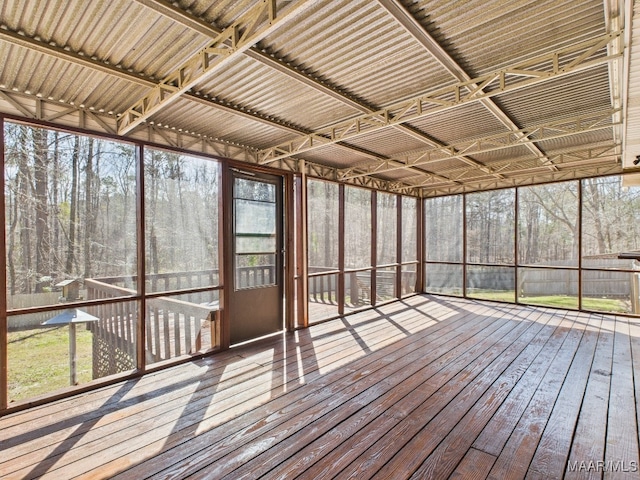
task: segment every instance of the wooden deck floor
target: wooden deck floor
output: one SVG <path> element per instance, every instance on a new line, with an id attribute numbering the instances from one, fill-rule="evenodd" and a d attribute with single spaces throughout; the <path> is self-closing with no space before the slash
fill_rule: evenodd
<path id="1" fill-rule="evenodd" d="M 0 418 L 0 478 L 177 478 L 228 479 L 285 478 L 435 478 L 485 479 L 639 478 L 638 413 L 636 398 L 640 399 L 640 322 L 626 318 L 420 295 L 395 303 L 152 374 L 80 396 Z"/>

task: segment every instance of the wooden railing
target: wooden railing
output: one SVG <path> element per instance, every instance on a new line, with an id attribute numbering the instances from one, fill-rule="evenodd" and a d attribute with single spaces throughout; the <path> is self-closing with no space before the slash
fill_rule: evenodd
<path id="1" fill-rule="evenodd" d="M 88 312 L 97 317 L 98 321 L 89 323 L 88 328 L 93 332 L 93 378 L 99 378 L 121 372 L 136 369 L 137 322 L 138 318 L 136 301 L 124 301 L 117 303 L 107 303 L 87 308 Z M 92 279 L 85 279 L 84 282 L 87 293 L 88 300 L 103 299 L 125 296 L 135 294 L 133 290 L 115 286 Z"/>
<path id="2" fill-rule="evenodd" d="M 308 291 L 309 301 L 314 303 L 337 304 L 337 286 L 339 272 L 325 267 L 309 267 Z M 345 272 L 345 301 L 348 305 L 355 306 L 370 304 L 372 296 L 371 287 L 371 270 Z M 380 269 L 376 272 L 376 292 L 378 299 L 396 298 L 396 272 L 387 271 Z M 416 272 L 403 271 L 401 281 L 401 295 L 415 290 L 404 286 L 415 284 Z"/>
<path id="3" fill-rule="evenodd" d="M 166 297 L 151 298 L 146 302 L 147 308 L 145 318 L 146 324 L 146 353 L 154 358 L 148 360 L 155 362 L 172 358 L 185 354 L 191 354 L 201 351 L 216 348 L 220 345 L 220 328 L 218 314 L 219 309 L 217 304 L 200 305 Z"/>
<path id="4" fill-rule="evenodd" d="M 238 267 L 236 270 L 236 288 L 248 288 L 274 284 L 276 280 L 276 271 L 274 265 L 266 265 L 264 266 L 258 266 Z"/>
<path id="5" fill-rule="evenodd" d="M 174 358 L 178 356 L 220 347 L 220 328 L 219 305 L 215 301 L 203 305 L 168 297 L 153 297 L 146 300 L 146 311 L 144 317 L 146 342 L 145 347 L 147 363 L 153 363 Z M 122 301 L 124 302 L 102 304 L 91 308 L 92 312 L 100 320 L 92 323 L 90 327 L 94 334 L 94 377 L 96 378 L 136 368 L 137 321 L 140 317 L 137 311 L 137 301 Z M 109 283 L 111 282 L 125 284 L 132 279 L 119 278 L 85 279 L 88 300 L 114 298 L 137 294 L 135 290 Z M 176 285 L 179 280 L 169 279 L 167 274 L 162 276 L 166 278 L 166 285 Z M 198 293 L 191 294 L 197 297 Z"/>
<path id="6" fill-rule="evenodd" d="M 210 270 L 175 272 L 154 274 L 150 274 L 145 277 L 145 286 L 147 293 L 151 292 L 166 291 L 196 288 L 219 284 L 219 270 L 215 269 Z M 96 279 L 104 283 L 131 289 L 136 287 L 137 275 L 131 276 L 105 277 Z"/>

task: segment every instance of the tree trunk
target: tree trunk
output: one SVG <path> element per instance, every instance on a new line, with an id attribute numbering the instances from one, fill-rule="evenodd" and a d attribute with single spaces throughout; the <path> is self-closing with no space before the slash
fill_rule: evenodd
<path id="1" fill-rule="evenodd" d="M 603 225 L 602 218 L 604 211 L 604 207 L 601 200 L 598 185 L 598 180 L 594 179 L 589 179 L 584 182 L 588 187 L 589 193 L 588 198 L 593 210 L 593 216 L 595 229 L 595 233 L 598 246 L 598 253 L 603 254 L 607 252 L 607 244 L 605 240 L 606 233 Z"/>
<path id="2" fill-rule="evenodd" d="M 60 226 L 58 220 L 60 214 L 59 201 L 59 187 L 60 165 L 59 138 L 59 132 L 54 130 L 54 148 L 52 162 L 52 190 L 51 194 L 52 216 L 52 228 L 53 226 L 52 241 L 52 267 L 56 275 L 61 271 L 61 264 L 62 260 L 61 256 L 60 233 Z"/>
<path id="3" fill-rule="evenodd" d="M 27 127 L 21 126 L 19 130 L 19 143 L 22 147 L 18 159 L 18 193 L 17 200 L 19 207 L 20 245 L 21 247 L 21 269 L 23 273 L 24 282 L 21 287 L 22 293 L 32 293 L 31 270 L 32 265 L 31 244 L 31 225 L 30 221 L 31 215 L 30 209 L 31 205 L 31 193 L 29 188 L 31 175 L 28 156 L 26 151 L 27 141 Z"/>
<path id="4" fill-rule="evenodd" d="M 47 131 L 42 129 L 34 128 L 32 132 L 34 147 L 34 188 L 36 232 L 36 271 L 37 277 L 35 291 L 37 293 L 42 293 L 44 284 L 40 279 L 44 276 L 51 276 L 51 268 L 50 264 L 51 252 L 51 247 L 49 235 L 49 219 L 47 203 L 48 164 Z"/>
<path id="5" fill-rule="evenodd" d="M 92 236 L 93 212 L 92 198 L 93 192 L 93 138 L 88 138 L 88 148 L 85 172 L 85 214 L 84 219 L 85 223 L 83 252 L 84 256 L 84 278 L 91 278 L 91 248 Z"/>
<path id="6" fill-rule="evenodd" d="M 65 271 L 68 276 L 72 275 L 73 269 L 75 262 L 77 212 L 78 204 L 78 167 L 80 150 L 79 139 L 77 135 L 74 140 L 74 144 L 72 158 L 72 168 L 71 191 L 70 207 L 69 226 L 69 239 L 66 262 Z"/>

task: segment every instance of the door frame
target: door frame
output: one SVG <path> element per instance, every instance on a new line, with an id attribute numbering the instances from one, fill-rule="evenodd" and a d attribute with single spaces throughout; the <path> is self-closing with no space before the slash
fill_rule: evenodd
<path id="1" fill-rule="evenodd" d="M 294 330 L 295 307 L 294 276 L 296 270 L 295 265 L 296 258 L 294 248 L 296 237 L 300 233 L 293 228 L 295 219 L 294 214 L 294 173 L 286 171 L 230 160 L 222 162 L 221 185 L 219 200 L 222 213 L 222 220 L 219 226 L 219 236 L 222 241 L 220 268 L 220 274 L 223 282 L 220 301 L 220 348 L 224 350 L 231 347 L 231 303 L 235 278 L 232 237 L 233 208 L 232 187 L 233 169 L 250 174 L 264 174 L 281 177 L 283 186 L 282 199 L 282 236 L 284 252 L 281 256 L 282 300 L 282 312 L 284 331 L 290 331 Z"/>

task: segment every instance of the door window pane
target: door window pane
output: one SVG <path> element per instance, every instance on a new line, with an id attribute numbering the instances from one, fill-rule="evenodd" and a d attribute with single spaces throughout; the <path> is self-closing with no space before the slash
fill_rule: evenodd
<path id="1" fill-rule="evenodd" d="M 275 203 L 267 203 L 256 201 L 237 199 L 235 201 L 235 222 L 236 234 L 268 234 L 275 235 L 276 227 L 276 207 Z"/>
<path id="2" fill-rule="evenodd" d="M 235 178 L 234 194 L 234 198 L 239 198 L 272 203 L 276 203 L 276 186 L 275 184 L 243 178 Z"/>
<path id="3" fill-rule="evenodd" d="M 277 229 L 276 185 L 271 183 L 243 178 L 234 178 L 234 211 L 235 289 L 242 289 L 253 288 L 276 285 L 276 269 L 277 249 L 278 249 L 276 233 Z"/>

